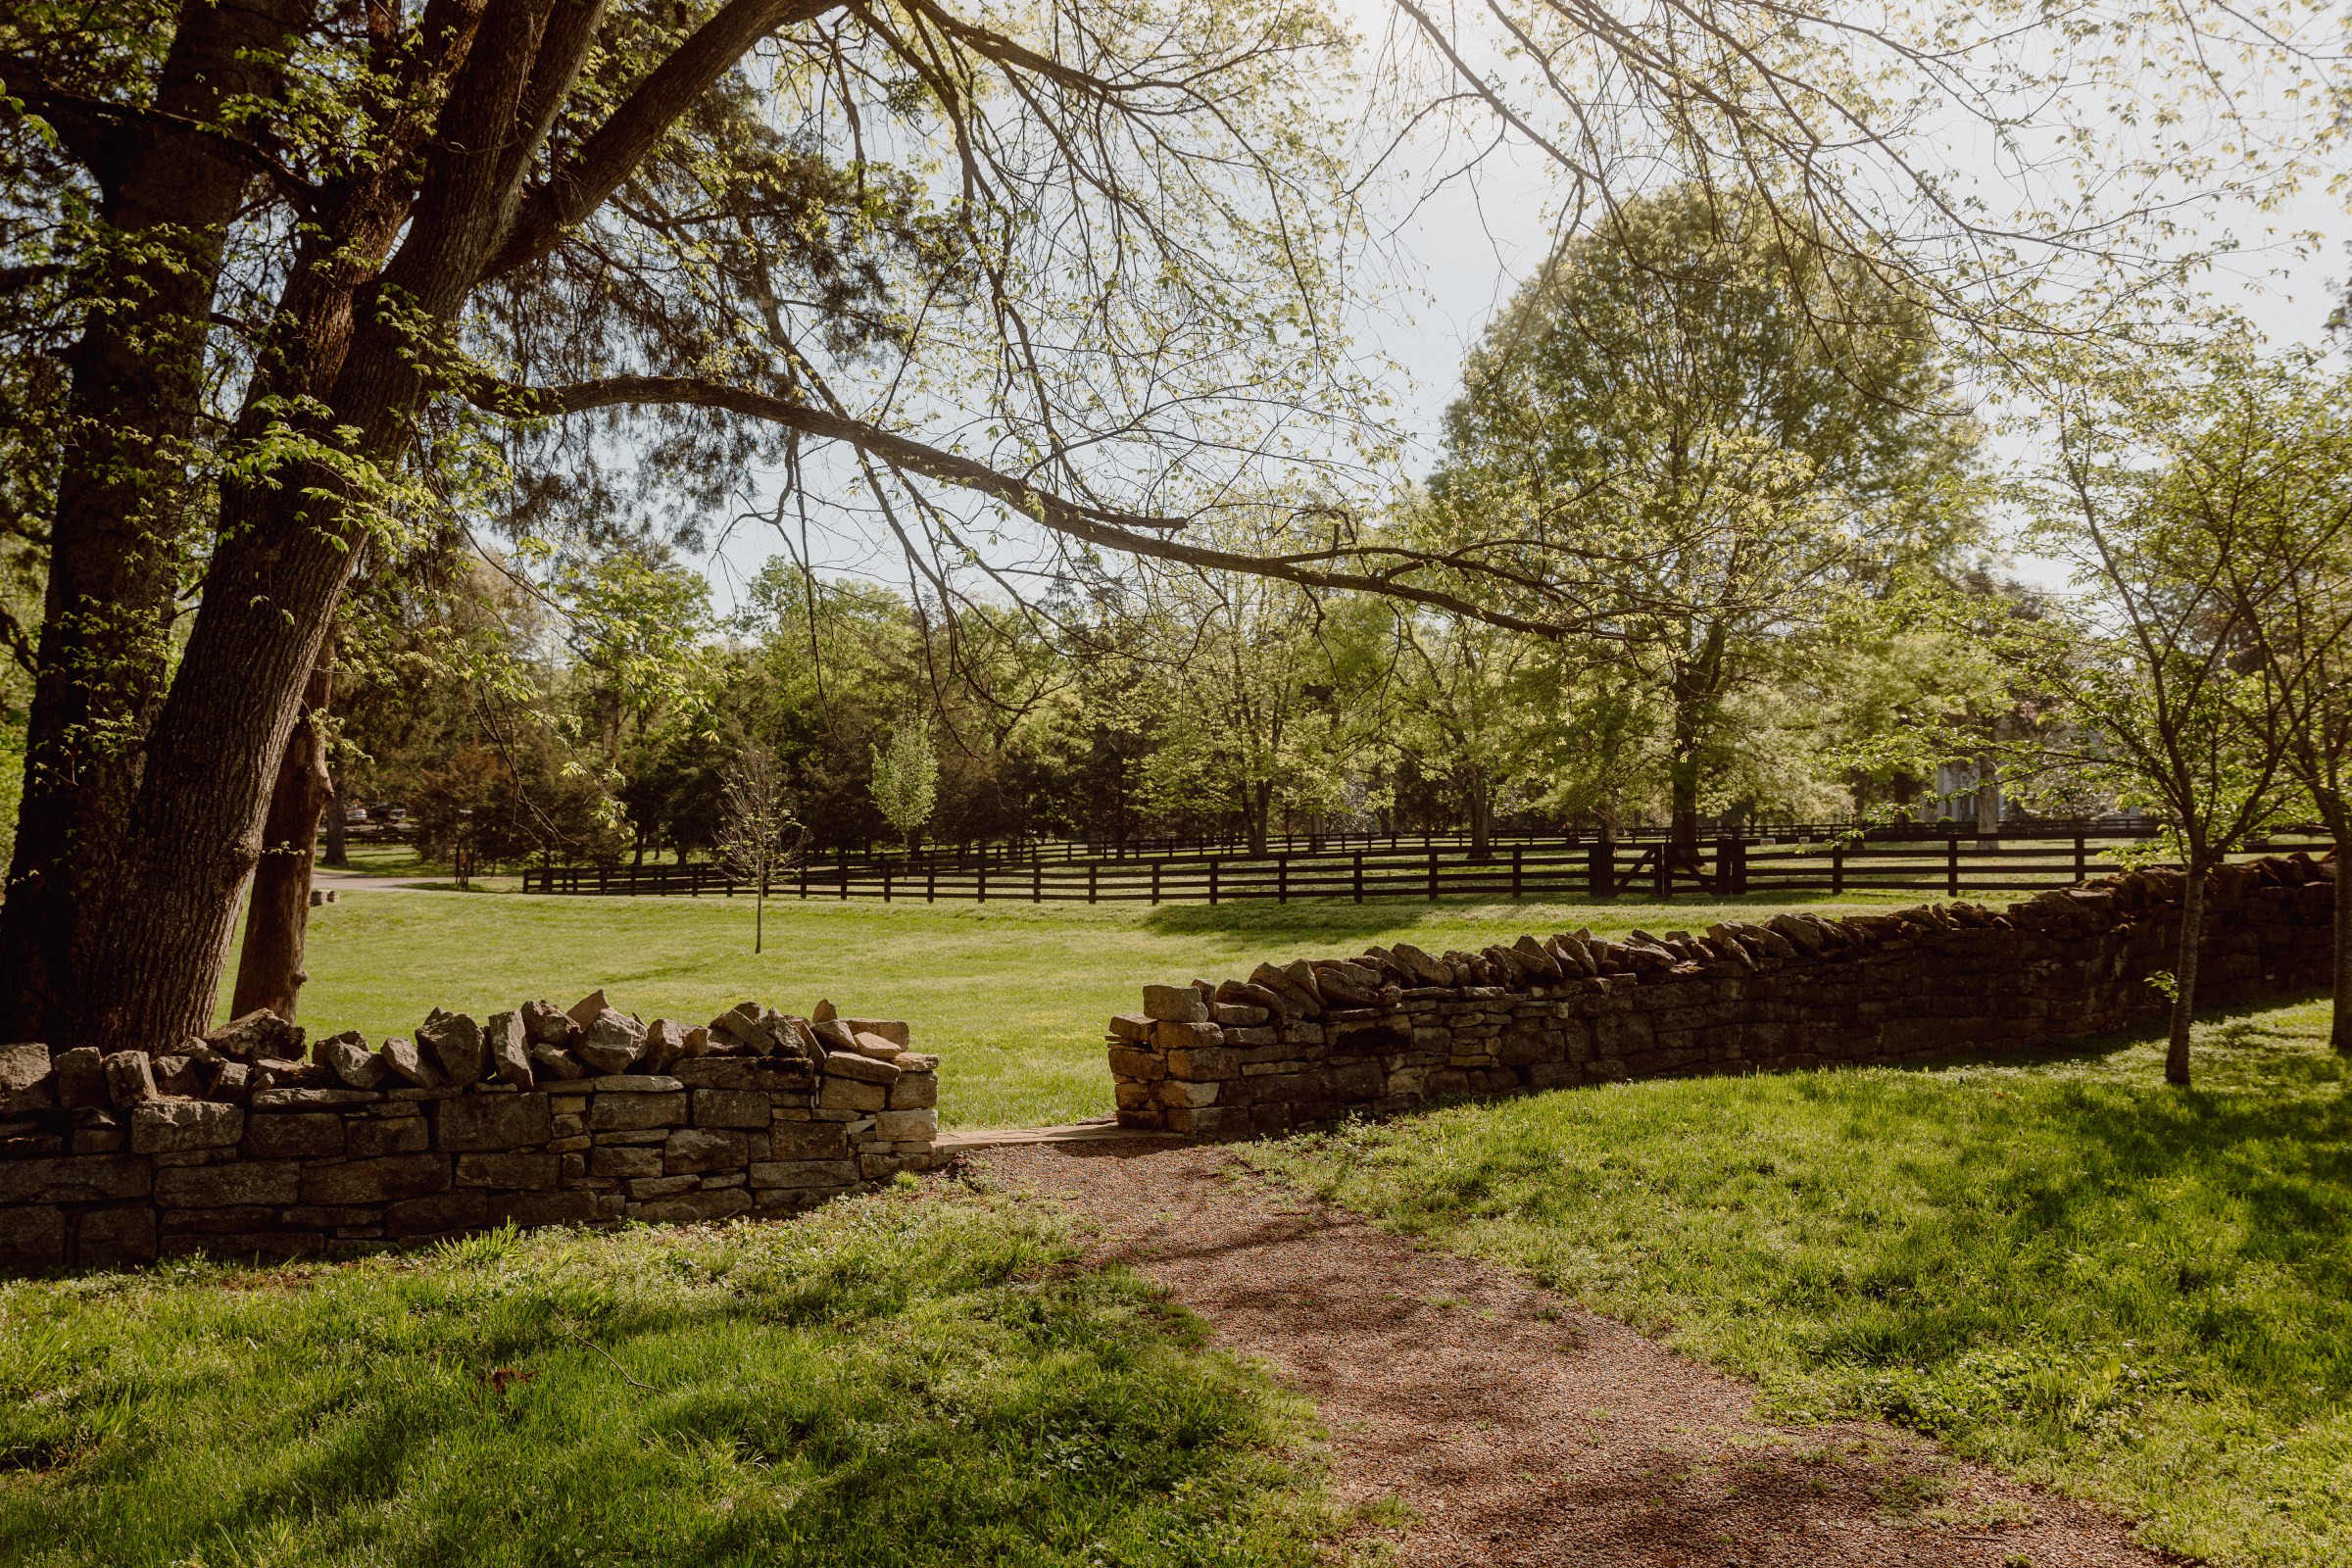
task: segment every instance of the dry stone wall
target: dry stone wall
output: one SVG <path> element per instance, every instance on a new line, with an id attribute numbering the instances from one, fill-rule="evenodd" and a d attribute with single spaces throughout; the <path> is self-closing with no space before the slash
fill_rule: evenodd
<path id="1" fill-rule="evenodd" d="M 1611 941 L 1581 932 L 1435 956 L 1403 943 L 1347 959 L 1261 964 L 1248 979 L 1145 987 L 1144 1011 L 1113 1018 L 1107 1046 L 1123 1125 L 1227 1138 L 1329 1124 L 1350 1115 L 1392 1113 L 1439 1096 L 1506 1094 L 1626 1079 L 1891 1062 L 1959 1050 L 2008 1050 L 2110 1031 L 2164 1013 L 2167 1004 L 2149 978 L 2173 968 L 2179 943 L 2182 874 L 2158 867 L 2051 891 L 1999 910 L 1959 902 L 1832 919 L 1803 912 Z M 2329 984 L 2335 865 L 2299 855 L 2225 867 L 2211 879 L 2200 956 L 2199 1002 L 2219 1003 Z"/>
<path id="2" fill-rule="evenodd" d="M 0 1268 L 112 1265 L 190 1253 L 279 1257 L 387 1245 L 513 1221 L 525 1225 L 706 1219 L 801 1207 L 867 1182 L 938 1164 L 936 1057 L 913 1052 L 906 1023 L 841 1017 L 824 1002 L 806 1019 L 748 1003 L 698 1028 L 619 1013 L 600 991 L 567 1009 L 540 1001 L 481 1021 L 436 1010 L 413 1036 L 372 1045 L 355 1032 L 316 1041 L 306 1054 L 304 1031 L 266 1012 L 250 1014 L 170 1055 L 0 1045 Z"/>

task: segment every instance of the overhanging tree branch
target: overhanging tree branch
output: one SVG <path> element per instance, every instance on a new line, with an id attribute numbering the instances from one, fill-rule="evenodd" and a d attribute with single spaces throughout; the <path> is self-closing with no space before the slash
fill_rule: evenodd
<path id="1" fill-rule="evenodd" d="M 523 387 L 483 375 L 470 378 L 464 392 L 476 407 L 513 417 L 543 417 L 615 407 L 690 406 L 724 411 L 853 447 L 901 472 L 928 478 L 996 500 L 1055 533 L 1105 549 L 1203 568 L 1275 578 L 1333 592 L 1360 592 L 1419 604 L 1498 627 L 1551 639 L 1593 630 L 1581 615 L 1569 623 L 1539 620 L 1477 603 L 1461 594 L 1416 584 L 1396 575 L 1339 570 L 1312 564 L 1317 557 L 1255 555 L 1192 544 L 1167 535 L 1189 526 L 1192 519 L 1121 513 L 1084 506 L 978 462 L 844 415 L 731 384 L 692 377 L 617 376 L 556 386 Z M 1458 564 L 1419 558 L 1415 552 L 1383 550 L 1413 567 L 1461 569 Z"/>
<path id="2" fill-rule="evenodd" d="M 534 262 L 551 250 L 564 230 L 589 217 L 627 179 L 679 118 L 766 35 L 840 8 L 844 0 L 731 0 L 648 75 L 582 145 L 575 157 L 526 197 L 483 276 L 486 280 Z"/>

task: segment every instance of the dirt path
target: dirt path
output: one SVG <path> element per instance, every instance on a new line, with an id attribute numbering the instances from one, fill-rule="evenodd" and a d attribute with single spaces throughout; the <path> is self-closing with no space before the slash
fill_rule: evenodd
<path id="1" fill-rule="evenodd" d="M 1494 1268 L 1414 1245 L 1241 1172 L 1230 1150 L 1068 1144 L 984 1150 L 969 1156 L 1003 1184 L 1060 1200 L 1099 1226 L 1101 1253 L 1136 1266 L 1202 1317 L 1226 1348 L 1263 1358 L 1291 1386 L 1313 1399 L 1331 1434 L 1335 1488 L 1347 1503 L 1399 1498 L 1412 1513 L 1396 1538 L 1398 1564 L 1425 1565 L 2151 1565 L 2176 1560 L 2132 1545 L 2125 1527 L 2088 1509 L 1939 1455 L 1930 1444 L 1881 1425 L 1778 1428 L 1756 1417 L 1747 1386 L 1680 1358 L 1621 1324 L 1578 1309 Z"/>

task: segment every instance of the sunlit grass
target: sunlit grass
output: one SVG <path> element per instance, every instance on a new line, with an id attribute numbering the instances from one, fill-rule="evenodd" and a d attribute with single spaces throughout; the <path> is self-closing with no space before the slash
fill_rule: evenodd
<path id="1" fill-rule="evenodd" d="M 1260 1163 L 1408 1232 L 1525 1268 L 1547 1284 L 1760 1382 L 1769 1407 L 1787 1417 L 1877 1414 L 1944 1438 L 1958 1449 L 2137 1516 L 2147 1542 L 2230 1564 L 2352 1563 L 2352 1112 L 2322 1002 L 2217 1016 L 2198 1027 L 2195 1089 L 2182 1094 L 2161 1083 L 2161 1043 L 2140 1040 L 2032 1060 L 1635 1084 L 1447 1108 L 1322 1139 L 1251 1147 Z"/>
<path id="2" fill-rule="evenodd" d="M 970 1565 L 1308 1565 L 1324 1529 L 1303 1406 L 1201 1343 L 1199 1327 L 1129 1273 L 1084 1268 L 1052 1221 L 1004 1200 L 896 1192 L 776 1225 L 479 1236 L 422 1254 L 261 1271 L 198 1263 L 67 1281 L 0 1283 L 0 1559 L 15 1565 L 552 1565 L 556 1564 Z"/>

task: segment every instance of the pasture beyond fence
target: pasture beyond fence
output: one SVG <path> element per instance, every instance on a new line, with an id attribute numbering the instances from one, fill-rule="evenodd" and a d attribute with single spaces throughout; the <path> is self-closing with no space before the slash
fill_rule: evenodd
<path id="1" fill-rule="evenodd" d="M 1948 834 L 1935 839 L 1750 839 L 1726 836 L 1703 842 L 1695 858 L 1679 858 L 1665 840 L 1494 844 L 1482 858 L 1460 843 L 1231 856 L 1217 855 L 961 866 L 940 860 L 808 859 L 770 881 L 768 897 L 901 902 L 1218 903 L 1251 901 L 1485 898 L 1489 900 L 1733 897 L 1752 894 L 1899 892 L 1953 899 L 1971 893 L 2029 892 L 2071 885 L 2111 866 L 2106 853 L 2147 836 L 2082 832 L 2064 838 Z M 721 864 L 532 867 L 523 873 L 523 892 L 560 895 L 736 897 L 755 890 Z M 2298 833 L 2248 846 L 2247 855 L 2328 847 L 2324 836 Z"/>

